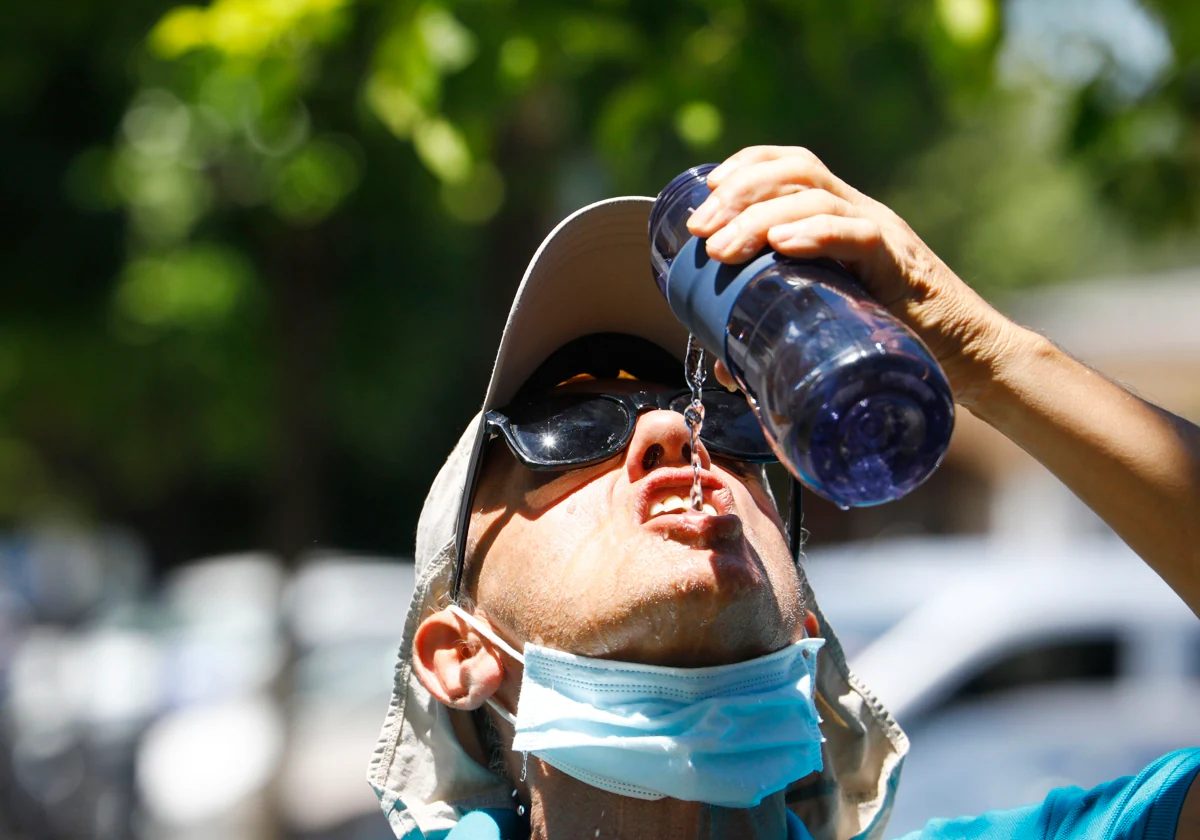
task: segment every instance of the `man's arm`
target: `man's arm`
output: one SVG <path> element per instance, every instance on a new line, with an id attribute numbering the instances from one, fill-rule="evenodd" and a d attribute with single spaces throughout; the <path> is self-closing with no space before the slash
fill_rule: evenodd
<path id="1" fill-rule="evenodd" d="M 1135 396 L 1079 362 L 1039 335 L 1022 330 L 997 365 L 992 383 L 971 406 L 972 411 L 1034 456 L 1085 502 L 1200 615 L 1200 428 Z"/>
<path id="2" fill-rule="evenodd" d="M 835 177 L 812 153 L 800 148 L 763 146 L 741 150 L 708 177 L 714 193 L 688 221 L 692 234 L 708 238 L 707 251 L 713 258 L 732 263 L 746 261 L 768 243 L 779 253 L 799 257 L 827 257 L 843 261 L 885 307 L 916 331 L 939 360 L 950 381 L 957 402 L 985 420 L 1042 462 L 1121 536 L 1200 616 L 1200 428 L 1141 400 L 1070 357 L 1044 338 L 1009 321 L 960 280 L 894 212 Z"/>

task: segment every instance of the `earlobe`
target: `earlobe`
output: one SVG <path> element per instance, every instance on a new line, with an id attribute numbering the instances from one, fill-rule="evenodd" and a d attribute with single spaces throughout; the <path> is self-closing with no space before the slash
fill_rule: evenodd
<path id="1" fill-rule="evenodd" d="M 498 655 L 448 610 L 441 610 L 426 618 L 418 628 L 413 641 L 413 668 L 423 686 L 442 703 L 455 709 L 470 710 L 478 708 L 499 689 L 503 679 L 503 665 Z"/>

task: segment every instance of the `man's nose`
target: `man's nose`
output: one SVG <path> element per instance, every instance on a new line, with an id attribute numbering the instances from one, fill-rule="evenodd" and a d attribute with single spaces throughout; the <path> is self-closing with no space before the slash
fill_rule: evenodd
<path id="1" fill-rule="evenodd" d="M 639 415 L 629 447 L 626 464 L 631 482 L 635 481 L 657 468 L 687 466 L 691 464 L 690 434 L 683 414 L 668 410 L 654 410 Z M 698 440 L 697 446 L 702 468 L 708 470 L 711 466 L 711 460 L 703 443 Z"/>

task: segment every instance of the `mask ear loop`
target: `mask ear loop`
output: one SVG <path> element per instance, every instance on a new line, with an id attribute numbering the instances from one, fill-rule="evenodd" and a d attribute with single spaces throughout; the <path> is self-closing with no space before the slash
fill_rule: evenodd
<path id="1" fill-rule="evenodd" d="M 455 604 L 449 604 L 448 609 L 474 629 L 514 659 L 524 665 L 524 656 L 478 619 L 465 611 Z M 485 702 L 503 719 L 516 729 L 517 724 L 516 717 L 492 698 L 488 697 Z M 525 782 L 527 775 L 528 751 L 522 751 L 522 770 L 520 781 Z"/>
<path id="2" fill-rule="evenodd" d="M 510 645 L 490 628 L 483 624 L 479 619 L 462 609 L 456 604 L 449 604 L 448 609 L 482 635 L 524 666 L 524 655 Z"/>

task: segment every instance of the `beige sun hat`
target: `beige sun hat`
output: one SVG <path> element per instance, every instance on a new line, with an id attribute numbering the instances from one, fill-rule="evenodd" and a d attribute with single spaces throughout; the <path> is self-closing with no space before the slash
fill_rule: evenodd
<path id="1" fill-rule="evenodd" d="M 482 808 L 516 808 L 512 785 L 474 760 L 456 734 L 474 732 L 467 713 L 451 710 L 430 696 L 411 670 L 411 650 L 415 632 L 422 619 L 448 602 L 456 569 L 456 524 L 481 430 L 479 414 L 470 423 L 431 486 L 418 523 L 415 553 L 416 585 L 404 625 L 389 708 L 368 769 L 368 778 L 397 837 L 406 840 L 441 837 L 467 812 Z M 571 340 L 597 333 L 620 333 L 646 339 L 682 359 L 688 335 L 651 279 L 647 226 L 653 198 L 623 197 L 594 203 L 569 216 L 548 235 L 531 261 L 518 290 L 502 338 L 482 411 L 504 405 L 546 358 Z M 808 605 L 817 614 L 826 643 L 819 656 L 817 687 L 824 736 L 824 770 L 790 786 L 785 797 L 789 808 L 798 815 L 816 840 L 844 840 L 880 837 L 890 811 L 908 741 L 892 717 L 849 670 L 840 643 L 812 596 Z"/>

